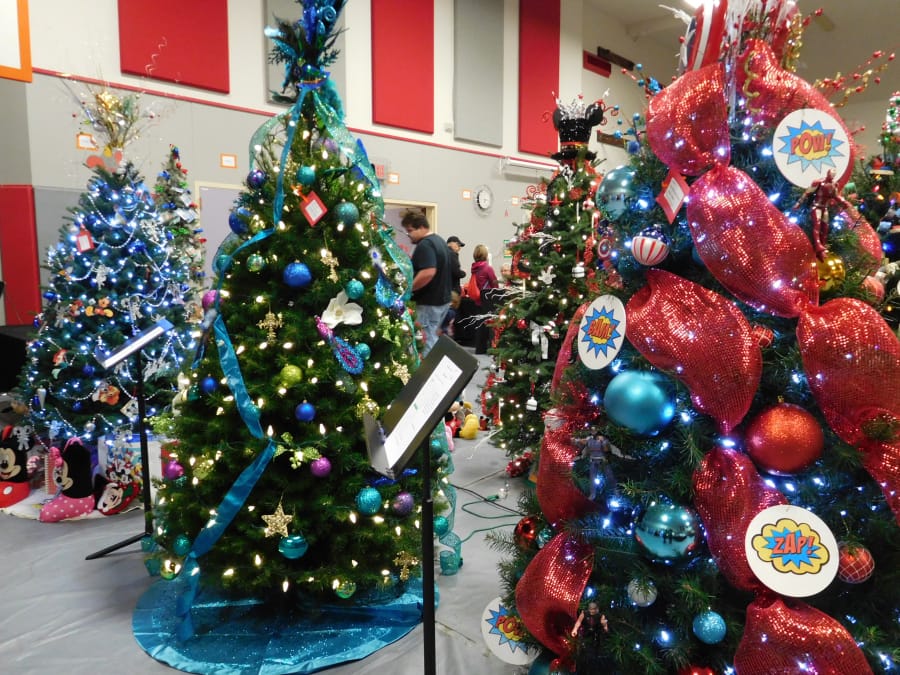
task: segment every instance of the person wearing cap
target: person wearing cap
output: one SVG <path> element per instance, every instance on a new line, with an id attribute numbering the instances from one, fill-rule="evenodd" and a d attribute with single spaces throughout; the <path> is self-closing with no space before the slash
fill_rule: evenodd
<path id="1" fill-rule="evenodd" d="M 454 235 L 447 238 L 447 245 L 450 250 L 450 266 L 451 272 L 452 288 L 457 294 L 461 293 L 461 285 L 460 280 L 466 276 L 466 272 L 461 269 L 459 258 L 459 250 L 466 245 L 456 236 Z"/>

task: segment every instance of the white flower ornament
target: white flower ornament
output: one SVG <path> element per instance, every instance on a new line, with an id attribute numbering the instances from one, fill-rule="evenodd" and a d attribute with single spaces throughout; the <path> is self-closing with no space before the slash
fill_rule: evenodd
<path id="1" fill-rule="evenodd" d="M 334 328 L 341 323 L 348 325 L 358 325 L 362 323 L 362 307 L 356 303 L 348 302 L 349 298 L 342 289 L 336 297 L 331 299 L 328 306 L 321 316 L 321 320 L 330 328 Z"/>

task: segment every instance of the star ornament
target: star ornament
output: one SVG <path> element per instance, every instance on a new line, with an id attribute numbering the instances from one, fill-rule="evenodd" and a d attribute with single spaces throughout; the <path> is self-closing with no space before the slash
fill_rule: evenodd
<path id="1" fill-rule="evenodd" d="M 269 515 L 262 515 L 262 518 L 266 524 L 265 535 L 267 537 L 276 535 L 285 536 L 289 535 L 287 526 L 292 521 L 293 516 L 285 514 L 282 507 L 282 502 L 280 501 L 274 513 Z"/>
<path id="2" fill-rule="evenodd" d="M 616 357 L 622 347 L 626 320 L 624 307 L 619 299 L 611 295 L 604 295 L 593 301 L 584 315 L 579 325 L 579 335 L 578 346 L 579 356 L 584 364 L 590 369 L 600 369 L 604 367 Z"/>

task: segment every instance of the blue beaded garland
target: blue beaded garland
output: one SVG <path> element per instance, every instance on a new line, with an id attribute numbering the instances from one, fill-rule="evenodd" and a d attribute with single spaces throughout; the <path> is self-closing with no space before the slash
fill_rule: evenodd
<path id="1" fill-rule="evenodd" d="M 381 507 L 382 499 L 381 495 L 376 488 L 367 487 L 360 490 L 356 497 L 356 505 L 360 512 L 365 515 L 373 515 L 379 511 Z"/>
<path id="2" fill-rule="evenodd" d="M 286 285 L 292 288 L 303 288 L 310 284 L 312 280 L 312 275 L 307 265 L 299 262 L 292 262 L 285 267 L 283 274 L 283 280 Z"/>

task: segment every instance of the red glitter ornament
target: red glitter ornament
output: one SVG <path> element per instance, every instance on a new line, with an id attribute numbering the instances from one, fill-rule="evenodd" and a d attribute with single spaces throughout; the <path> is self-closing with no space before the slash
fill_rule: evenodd
<path id="1" fill-rule="evenodd" d="M 520 318 L 517 322 L 516 325 L 518 329 L 523 330 L 527 327 L 528 323 L 527 322 L 524 318 Z"/>
<path id="2" fill-rule="evenodd" d="M 517 545 L 524 550 L 533 549 L 536 545 L 536 539 L 540 526 L 540 519 L 535 516 L 527 516 L 520 520 L 514 530 L 514 538 Z"/>
<path id="3" fill-rule="evenodd" d="M 806 469 L 821 456 L 824 446 L 824 436 L 820 424 L 808 411 L 794 404 L 781 403 L 763 412 L 752 421 L 746 430 L 745 439 L 746 451 L 758 466 L 768 472 L 781 475 L 790 475 Z"/>
<path id="4" fill-rule="evenodd" d="M 874 571 L 875 564 L 871 552 L 866 548 L 862 546 L 839 543 L 838 576 L 845 583 L 856 584 L 861 583 L 869 579 Z"/>

